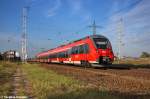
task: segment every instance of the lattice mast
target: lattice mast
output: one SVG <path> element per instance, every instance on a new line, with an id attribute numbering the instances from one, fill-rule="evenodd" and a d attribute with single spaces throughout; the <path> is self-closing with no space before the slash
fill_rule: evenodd
<path id="1" fill-rule="evenodd" d="M 118 23 L 118 30 L 117 28 L 118 32 L 117 30 L 118 35 L 117 39 L 118 37 L 118 42 L 117 40 L 118 44 L 117 43 L 118 46 L 118 59 L 120 60 L 122 57 L 122 52 L 124 44 L 123 41 L 123 35 L 124 37 L 123 30 L 124 30 L 123 23 L 123 19 L 121 17 Z"/>
<path id="2" fill-rule="evenodd" d="M 94 20 L 93 24 L 87 27 L 92 28 L 93 34 L 94 35 L 96 35 L 96 28 L 102 28 L 100 26 L 96 25 L 95 20 Z"/>
<path id="3" fill-rule="evenodd" d="M 22 18 L 22 32 L 21 45 L 21 58 L 23 62 L 26 62 L 27 58 L 27 17 L 28 7 L 24 7 L 23 9 Z"/>

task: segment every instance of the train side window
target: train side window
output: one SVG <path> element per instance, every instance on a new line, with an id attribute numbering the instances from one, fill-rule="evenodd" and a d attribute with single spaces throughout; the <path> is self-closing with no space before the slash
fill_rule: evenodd
<path id="1" fill-rule="evenodd" d="M 68 58 L 68 51 L 65 51 L 65 58 Z"/>
<path id="2" fill-rule="evenodd" d="M 80 46 L 76 46 L 72 48 L 72 54 L 78 54 L 80 51 Z"/>
<path id="3" fill-rule="evenodd" d="M 76 47 L 73 47 L 71 51 L 71 54 L 76 54 Z"/>
<path id="4" fill-rule="evenodd" d="M 62 57 L 63 59 L 65 55 L 63 51 L 62 53 Z"/>
<path id="5" fill-rule="evenodd" d="M 79 48 L 79 52 L 80 54 L 84 53 L 84 45 L 80 45 Z"/>
<path id="6" fill-rule="evenodd" d="M 63 59 L 65 56 L 65 52 L 61 52 L 63 53 L 63 57 L 62 55 Z"/>
<path id="7" fill-rule="evenodd" d="M 60 53 L 61 52 L 57 53 L 57 58 L 60 58 Z"/>
<path id="8" fill-rule="evenodd" d="M 68 58 L 72 53 L 72 49 L 69 49 L 68 52 Z"/>
<path id="9" fill-rule="evenodd" d="M 88 44 L 85 44 L 84 47 L 84 53 L 88 53 L 89 52 L 89 48 Z"/>
<path id="10" fill-rule="evenodd" d="M 62 53 L 60 51 L 59 53 L 59 58 L 63 57 L 62 56 Z"/>
<path id="11" fill-rule="evenodd" d="M 61 52 L 59 52 L 58 57 L 61 58 Z"/>
<path id="12" fill-rule="evenodd" d="M 61 53 L 61 58 L 65 57 L 64 56 L 64 53 L 62 51 Z"/>
<path id="13" fill-rule="evenodd" d="M 76 46 L 75 49 L 75 54 L 78 54 L 79 52 L 79 46 Z"/>
<path id="14" fill-rule="evenodd" d="M 54 58 L 56 58 L 56 54 L 54 54 Z"/>
<path id="15" fill-rule="evenodd" d="M 57 58 L 57 54 L 51 54 L 53 55 L 49 55 L 49 58 Z"/>
<path id="16" fill-rule="evenodd" d="M 52 58 L 52 55 L 48 56 L 51 58 Z"/>
<path id="17" fill-rule="evenodd" d="M 66 58 L 68 58 L 70 54 L 70 50 L 67 50 L 66 53 Z"/>
<path id="18" fill-rule="evenodd" d="M 66 58 L 68 58 L 69 54 L 68 56 L 68 52 L 66 52 Z"/>
<path id="19" fill-rule="evenodd" d="M 56 58 L 58 58 L 58 53 L 56 53 Z"/>
<path id="20" fill-rule="evenodd" d="M 64 58 L 65 56 L 65 52 L 60 52 L 59 54 L 59 58 Z"/>
<path id="21" fill-rule="evenodd" d="M 60 58 L 60 51 L 58 54 L 58 58 Z"/>
<path id="22" fill-rule="evenodd" d="M 50 58 L 52 58 L 52 55 L 50 55 Z"/>
<path id="23" fill-rule="evenodd" d="M 71 50 L 71 54 L 74 54 L 74 47 L 72 47 Z"/>
<path id="24" fill-rule="evenodd" d="M 64 52 L 62 52 L 62 58 L 64 58 Z"/>
<path id="25" fill-rule="evenodd" d="M 67 54 L 66 50 L 64 53 L 64 58 L 66 58 Z"/>
<path id="26" fill-rule="evenodd" d="M 64 53 L 64 59 L 66 56 L 66 52 L 62 52 Z"/>

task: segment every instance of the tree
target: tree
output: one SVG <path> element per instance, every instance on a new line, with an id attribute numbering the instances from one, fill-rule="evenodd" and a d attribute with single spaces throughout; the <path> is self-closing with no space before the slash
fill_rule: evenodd
<path id="1" fill-rule="evenodd" d="M 4 59 L 3 58 L 1 52 L 0 55 L 0 60 Z"/>
<path id="2" fill-rule="evenodd" d="M 147 52 L 141 52 L 143 53 L 139 56 L 142 58 L 150 57 L 150 54 Z"/>

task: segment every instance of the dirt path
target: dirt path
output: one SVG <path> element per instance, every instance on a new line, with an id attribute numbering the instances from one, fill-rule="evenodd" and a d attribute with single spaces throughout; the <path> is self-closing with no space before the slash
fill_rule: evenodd
<path id="1" fill-rule="evenodd" d="M 80 80 L 86 83 L 86 84 L 92 86 L 90 87 L 102 88 L 109 91 L 118 92 L 140 94 L 150 94 L 150 69 L 135 69 L 127 70 L 109 69 L 105 70 L 99 69 L 86 68 L 86 69 L 79 67 L 75 67 L 62 65 L 50 64 L 51 65 L 44 64 L 43 67 L 53 70 L 60 74 L 67 75 L 65 76 L 70 76 L 78 80 Z"/>
<path id="2" fill-rule="evenodd" d="M 26 98 L 30 99 L 30 94 L 28 90 L 29 88 L 28 82 L 26 78 L 26 74 L 22 71 L 21 67 L 18 65 L 16 69 L 16 71 L 13 76 L 14 80 L 13 78 L 13 84 L 12 82 L 13 85 L 12 96 L 15 96 L 17 98 Z"/>

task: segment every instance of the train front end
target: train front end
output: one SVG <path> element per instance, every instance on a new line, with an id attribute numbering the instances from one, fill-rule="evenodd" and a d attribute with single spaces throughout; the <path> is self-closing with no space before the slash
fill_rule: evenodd
<path id="1" fill-rule="evenodd" d="M 96 59 L 97 63 L 102 64 L 112 64 L 112 63 L 114 60 L 114 56 L 111 44 L 110 42 L 106 37 L 102 36 L 95 36 L 94 35 L 93 40 L 96 50 Z"/>

